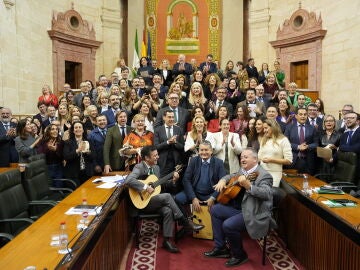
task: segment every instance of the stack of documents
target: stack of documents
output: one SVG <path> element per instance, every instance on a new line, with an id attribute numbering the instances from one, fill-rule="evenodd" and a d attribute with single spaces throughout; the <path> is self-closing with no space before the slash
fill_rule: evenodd
<path id="1" fill-rule="evenodd" d="M 324 186 L 320 186 L 322 187 L 318 187 L 314 188 L 315 192 L 319 194 L 345 194 L 341 189 L 340 187 Z"/>
<path id="2" fill-rule="evenodd" d="M 117 175 L 113 176 L 105 176 L 98 178 L 95 179 L 91 182 L 96 183 L 102 183 L 102 184 L 97 186 L 97 188 L 111 189 L 112 188 L 118 185 L 118 186 L 124 184 L 125 178 L 126 180 L 127 175 Z"/>

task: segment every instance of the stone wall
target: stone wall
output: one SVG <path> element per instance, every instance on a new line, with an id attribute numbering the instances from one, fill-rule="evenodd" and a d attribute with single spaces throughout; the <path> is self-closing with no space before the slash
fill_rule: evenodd
<path id="1" fill-rule="evenodd" d="M 322 42 L 322 68 L 321 72 L 322 78 L 319 96 L 325 101 L 325 111 L 332 114 L 337 117 L 339 109 L 345 104 L 349 103 L 355 105 L 355 110 L 360 111 L 360 92 L 358 89 L 358 78 L 360 74 L 360 56 L 359 52 L 360 48 L 360 32 L 358 31 L 360 22 L 359 11 L 360 13 L 360 3 L 356 1 L 344 0 L 346 1 L 329 1 L 325 0 L 317 1 L 306 0 L 301 2 L 301 8 L 305 9 L 310 12 L 315 12 L 316 16 L 321 15 L 323 28 L 327 31 L 326 35 Z M 256 65 L 260 68 L 263 61 L 269 63 L 271 69 L 273 69 L 273 63 L 276 57 L 275 51 L 268 42 L 276 40 L 276 34 L 278 27 L 296 11 L 299 7 L 299 0 L 293 0 L 281 1 L 273 0 L 268 1 L 251 1 L 250 14 L 250 30 L 251 42 L 250 46 L 252 55 L 255 59 Z"/>
<path id="2" fill-rule="evenodd" d="M 43 84 L 53 85 L 52 43 L 47 31 L 51 29 L 52 11 L 63 12 L 72 8 L 71 3 L 74 2 L 74 9 L 78 11 L 84 19 L 93 24 L 96 34 L 96 40 L 104 42 L 96 52 L 96 61 L 95 74 L 103 74 L 110 75 L 114 68 L 120 53 L 120 2 L 116 0 L 83 0 L 73 1 L 69 0 L 57 1 L 13 1 L 14 5 L 6 8 L 4 1 L 0 0 L 0 105 L 10 107 L 14 114 L 29 114 L 37 112 L 36 103 Z M 94 81 L 96 78 L 88 78 Z"/>

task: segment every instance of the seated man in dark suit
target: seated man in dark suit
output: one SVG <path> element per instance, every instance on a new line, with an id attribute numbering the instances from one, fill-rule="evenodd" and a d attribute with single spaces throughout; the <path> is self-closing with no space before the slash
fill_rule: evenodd
<path id="1" fill-rule="evenodd" d="M 287 126 L 284 135 L 290 140 L 293 156 L 293 163 L 292 167 L 298 170 L 299 173 L 308 173 L 313 175 L 315 173 L 316 147 L 318 146 L 319 142 L 318 134 L 314 126 L 306 124 L 307 116 L 307 110 L 304 108 L 298 108 L 296 115 L 296 123 Z"/>
<path id="2" fill-rule="evenodd" d="M 174 222 L 178 220 L 186 227 L 192 230 L 197 231 L 201 230 L 204 226 L 193 223 L 192 221 L 186 218 L 178 207 L 173 198 L 169 193 L 162 193 L 152 197 L 149 202 L 149 203 L 142 211 L 146 213 L 160 213 L 163 217 L 163 237 L 164 235 L 163 247 L 171 253 L 178 253 L 179 251 L 177 247 L 170 240 L 174 234 Z M 146 191 L 150 194 L 154 193 L 154 188 L 150 185 L 148 185 L 138 179 L 146 179 L 148 175 L 153 174 L 159 178 L 160 176 L 160 169 L 157 163 L 159 157 L 155 146 L 144 146 L 141 151 L 142 162 L 135 165 L 132 172 L 128 176 L 125 181 L 126 185 L 138 191 Z M 136 211 L 136 208 L 131 210 Z"/>
<path id="3" fill-rule="evenodd" d="M 215 63 L 213 63 L 213 56 L 212 54 L 208 54 L 206 58 L 206 61 L 201 63 L 199 68 L 202 72 L 204 76 L 204 78 L 208 75 L 212 73 L 217 73 L 217 68 Z"/>
<path id="4" fill-rule="evenodd" d="M 10 121 L 12 117 L 12 111 L 8 108 L 2 108 L 0 111 L 0 148 L 0 167 L 8 167 L 10 163 L 17 163 L 19 158 L 18 153 L 15 146 L 14 138 L 17 136 L 16 131 L 16 125 Z"/>
<path id="5" fill-rule="evenodd" d="M 272 186 L 273 180 L 271 175 L 258 164 L 257 154 L 252 148 L 247 148 L 241 154 L 241 167 L 240 172 L 225 176 L 215 186 L 215 190 L 221 192 L 232 177 L 238 177 L 239 184 L 242 188 L 236 197 L 232 199 L 225 205 L 220 203 L 213 206 L 210 211 L 214 236 L 215 246 L 213 250 L 204 253 L 205 257 L 220 258 L 227 258 L 231 257 L 224 265 L 228 267 L 239 265 L 248 261 L 248 257 L 242 246 L 242 242 L 241 231 L 246 230 L 251 238 L 256 239 L 264 237 L 270 228 L 270 224 L 275 225 L 275 221 L 271 219 L 272 199 Z M 226 238 L 228 242 L 230 250 L 226 247 Z M 252 175 L 250 182 L 249 175 Z"/>
<path id="6" fill-rule="evenodd" d="M 205 140 L 200 143 L 199 148 L 199 155 L 191 158 L 182 181 L 185 190 L 175 195 L 175 201 L 181 206 L 191 203 L 194 210 L 201 211 L 200 202 L 206 202 L 209 208 L 212 207 L 216 199 L 218 192 L 213 187 L 226 173 L 223 162 L 222 160 L 212 156 L 213 150 L 211 143 Z"/>
<path id="7" fill-rule="evenodd" d="M 206 115 L 205 116 L 206 120 L 210 120 L 216 118 L 216 117 L 218 110 L 221 106 L 226 106 L 228 110 L 228 114 L 230 117 L 230 119 L 233 115 L 233 107 L 231 103 L 226 101 L 225 99 L 227 95 L 227 90 L 225 87 L 221 86 L 217 89 L 216 94 L 216 99 L 214 102 L 210 101 L 208 107 L 206 111 Z"/>

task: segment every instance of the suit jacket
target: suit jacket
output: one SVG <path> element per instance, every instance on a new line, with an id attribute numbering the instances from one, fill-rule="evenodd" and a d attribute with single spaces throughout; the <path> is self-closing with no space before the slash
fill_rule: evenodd
<path id="1" fill-rule="evenodd" d="M 179 74 L 181 74 L 185 75 L 187 81 L 185 83 L 188 85 L 190 82 L 190 76 L 193 72 L 193 69 L 191 64 L 187 63 L 184 64 L 185 69 L 183 70 L 179 70 L 180 63 L 176 63 L 173 67 L 173 68 L 172 72 L 175 79 Z"/>
<path id="2" fill-rule="evenodd" d="M 313 126 L 305 124 L 305 141 L 307 145 L 308 143 L 309 149 L 304 152 L 306 157 L 306 162 L 308 163 L 310 170 L 314 169 L 315 165 L 315 154 L 316 146 L 317 148 L 319 142 L 319 138 L 318 134 L 316 130 Z M 296 164 L 296 162 L 299 157 L 299 153 L 298 146 L 300 145 L 300 141 L 298 129 L 297 122 L 295 123 L 287 126 L 284 134 L 289 140 L 291 145 L 293 156 L 293 164 Z"/>
<path id="3" fill-rule="evenodd" d="M 11 163 L 17 163 L 19 159 L 17 149 L 16 151 L 14 137 L 7 136 L 6 133 L 7 133 L 4 126 L 2 122 L 0 120 L 0 167 L 8 167 L 10 162 Z M 16 128 L 16 124 L 10 123 L 10 128 Z"/>
<path id="4" fill-rule="evenodd" d="M 76 150 L 78 147 L 76 140 L 74 138 L 70 138 L 70 139 L 65 141 L 64 143 L 63 154 L 64 158 L 66 161 L 66 165 L 64 169 L 64 176 L 67 178 L 78 180 L 79 179 L 80 167 L 80 155 L 76 154 Z M 95 153 L 90 144 L 90 153 L 84 153 L 83 155 L 85 163 L 85 167 L 86 175 L 90 177 L 93 175 L 93 158 Z"/>
<path id="5" fill-rule="evenodd" d="M 207 64 L 206 62 L 202 62 L 199 67 L 199 68 L 203 73 L 206 77 L 209 74 L 213 73 L 217 73 L 217 68 L 215 63 L 210 63 L 210 67 L 208 71 L 206 72 L 204 72 L 204 68 Z"/>
<path id="6" fill-rule="evenodd" d="M 83 96 L 82 92 L 81 92 L 77 94 L 76 94 L 73 99 L 73 104 L 78 107 L 81 108 L 81 103 Z"/>
<path id="7" fill-rule="evenodd" d="M 103 169 L 104 167 L 103 150 L 105 141 L 105 137 L 104 137 L 99 129 L 100 128 L 96 128 L 92 130 L 88 136 L 88 138 L 89 142 L 93 149 L 95 155 L 94 156 L 94 166 L 101 166 Z"/>
<path id="8" fill-rule="evenodd" d="M 255 66 L 251 67 L 249 65 L 245 65 L 247 66 L 245 67 L 248 74 L 248 78 L 256 77 L 254 78 L 258 79 L 259 76 L 257 68 Z"/>
<path id="9" fill-rule="evenodd" d="M 165 79 L 164 74 L 164 73 L 163 69 L 160 69 L 160 74 L 163 80 L 163 85 L 168 86 L 169 88 L 173 81 L 173 74 L 172 70 L 167 70 L 167 75 Z"/>
<path id="10" fill-rule="evenodd" d="M 187 131 L 186 130 L 187 123 L 189 120 L 189 114 L 188 110 L 178 106 L 177 109 L 177 114 L 178 118 L 177 125 L 181 130 L 183 134 Z M 171 109 L 168 105 L 167 107 L 162 108 L 158 111 L 154 125 L 154 129 L 155 128 L 162 126 L 164 124 L 163 121 L 163 117 L 164 111 L 168 110 L 172 110 Z"/>
<path id="11" fill-rule="evenodd" d="M 173 153 L 174 161 L 176 165 L 183 163 L 184 145 L 184 139 L 182 130 L 177 126 L 173 126 L 173 135 L 177 135 L 177 142 L 174 144 L 167 144 L 167 132 L 164 125 L 161 126 L 154 129 L 154 144 L 157 148 L 159 154 L 159 158 L 158 163 L 162 172 L 166 166 L 166 162 L 169 152 Z"/>
<path id="12" fill-rule="evenodd" d="M 319 117 L 316 117 L 315 121 L 315 125 L 317 126 L 316 130 L 318 131 L 322 131 L 323 129 L 323 119 Z M 310 124 L 309 117 L 306 122 L 306 124 L 311 125 L 311 122 Z"/>
<path id="13" fill-rule="evenodd" d="M 108 127 L 109 128 L 115 125 L 116 123 L 116 121 L 114 113 L 111 107 L 110 108 L 102 113 L 102 115 L 105 115 L 107 119 Z"/>
<path id="14" fill-rule="evenodd" d="M 125 160 L 124 158 L 120 156 L 119 151 L 123 146 L 123 139 L 120 133 L 120 131 L 118 125 L 115 125 L 108 129 L 104 144 L 103 153 L 104 165 L 110 165 L 113 171 L 118 171 L 124 169 L 124 164 Z M 131 127 L 127 126 L 126 128 L 126 132 L 128 135 L 131 131 Z"/>
<path id="15" fill-rule="evenodd" d="M 149 169 L 144 161 L 141 162 L 135 165 L 132 171 L 127 177 L 125 181 L 125 184 L 129 187 L 133 188 L 139 191 L 142 191 L 145 185 L 143 181 L 140 181 L 146 179 L 149 173 Z M 158 165 L 155 165 L 151 167 L 153 167 L 154 175 L 159 178 L 160 176 L 160 169 Z"/>
<path id="16" fill-rule="evenodd" d="M 196 196 L 194 188 L 199 181 L 201 172 L 202 160 L 200 156 L 196 156 L 191 158 L 189 163 L 182 181 L 183 181 L 184 191 L 189 201 L 192 201 Z M 215 157 L 211 157 L 210 164 L 209 163 L 210 168 L 209 172 L 209 180 L 212 186 L 218 183 L 219 180 L 226 175 L 225 169 L 224 168 L 223 161 Z M 218 192 L 214 190 L 211 196 L 217 199 Z"/>
<path id="17" fill-rule="evenodd" d="M 354 133 L 352 135 L 351 140 L 349 144 L 347 144 L 348 136 L 348 132 L 343 133 L 340 138 L 340 143 L 339 150 L 343 151 L 344 152 L 353 152 L 360 156 L 360 127 L 358 127 Z"/>
<path id="18" fill-rule="evenodd" d="M 212 119 L 216 118 L 215 110 L 214 112 L 212 109 L 210 113 L 210 111 L 209 102 L 205 111 L 205 119 L 208 121 Z M 224 100 L 222 104 L 222 106 L 226 106 L 228 111 L 229 118 L 232 119 L 233 117 L 233 105 L 229 102 Z M 214 104 L 216 105 L 217 104 L 217 100 L 214 100 Z"/>
<path id="19" fill-rule="evenodd" d="M 229 173 L 233 173 L 238 172 L 240 168 L 238 154 L 239 156 L 242 151 L 242 147 L 241 142 L 239 136 L 239 134 L 231 132 L 229 132 L 228 141 L 228 159 L 230 171 Z M 222 132 L 218 132 L 214 134 L 213 134 L 215 142 L 214 150 L 214 154 L 215 156 L 223 161 L 225 161 L 225 144 L 221 144 L 223 143 L 223 134 Z M 234 146 L 232 146 L 231 141 L 233 138 Z"/>
<path id="20" fill-rule="evenodd" d="M 259 165 L 258 166 L 255 171 L 259 173 L 258 177 L 252 183 L 251 189 L 244 193 L 243 199 L 241 203 L 241 207 L 246 229 L 250 237 L 254 239 L 258 239 L 264 237 L 268 232 L 269 228 L 272 228 L 276 226 L 274 221 L 271 216 L 272 207 L 273 203 L 273 195 L 272 188 L 273 180 L 271 175 L 264 169 Z M 231 178 L 243 174 L 238 172 L 239 173 L 230 174 L 222 178 L 228 182 Z"/>

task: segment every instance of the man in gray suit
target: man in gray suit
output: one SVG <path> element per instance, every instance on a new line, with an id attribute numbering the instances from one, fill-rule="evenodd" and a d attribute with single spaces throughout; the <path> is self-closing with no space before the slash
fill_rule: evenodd
<path id="1" fill-rule="evenodd" d="M 146 213 L 160 213 L 163 217 L 163 235 L 164 239 L 163 244 L 163 248 L 172 253 L 179 253 L 178 249 L 170 240 L 174 235 L 174 222 L 178 220 L 187 228 L 197 232 L 205 226 L 197 224 L 186 218 L 178 207 L 173 198 L 169 193 L 162 193 L 152 197 L 149 202 L 149 203 L 142 211 Z M 150 194 L 154 192 L 154 188 L 150 185 L 145 184 L 142 180 L 146 179 L 148 175 L 153 174 L 159 178 L 160 176 L 160 169 L 157 163 L 159 156 L 155 146 L 144 146 L 141 151 L 142 163 L 136 164 L 132 171 L 125 180 L 125 184 L 130 187 L 139 191 L 146 191 Z M 177 173 L 175 171 L 174 178 L 178 177 Z"/>
<path id="2" fill-rule="evenodd" d="M 243 248 L 242 244 L 241 231 L 246 229 L 250 237 L 254 239 L 258 239 L 265 236 L 269 230 L 275 223 L 271 216 L 272 202 L 272 186 L 273 180 L 271 175 L 259 165 L 256 151 L 250 148 L 246 148 L 241 154 L 241 168 L 239 172 L 225 176 L 214 187 L 218 192 L 222 191 L 231 178 L 238 177 L 239 184 L 242 188 L 238 195 L 226 205 L 220 203 L 213 206 L 210 211 L 214 236 L 215 246 L 213 250 L 204 253 L 205 257 L 222 258 L 227 258 L 231 257 L 224 265 L 228 267 L 235 266 L 245 263 L 249 258 Z M 228 238 L 230 250 L 228 250 L 224 240 Z M 254 177 L 246 177 L 250 175 Z"/>

